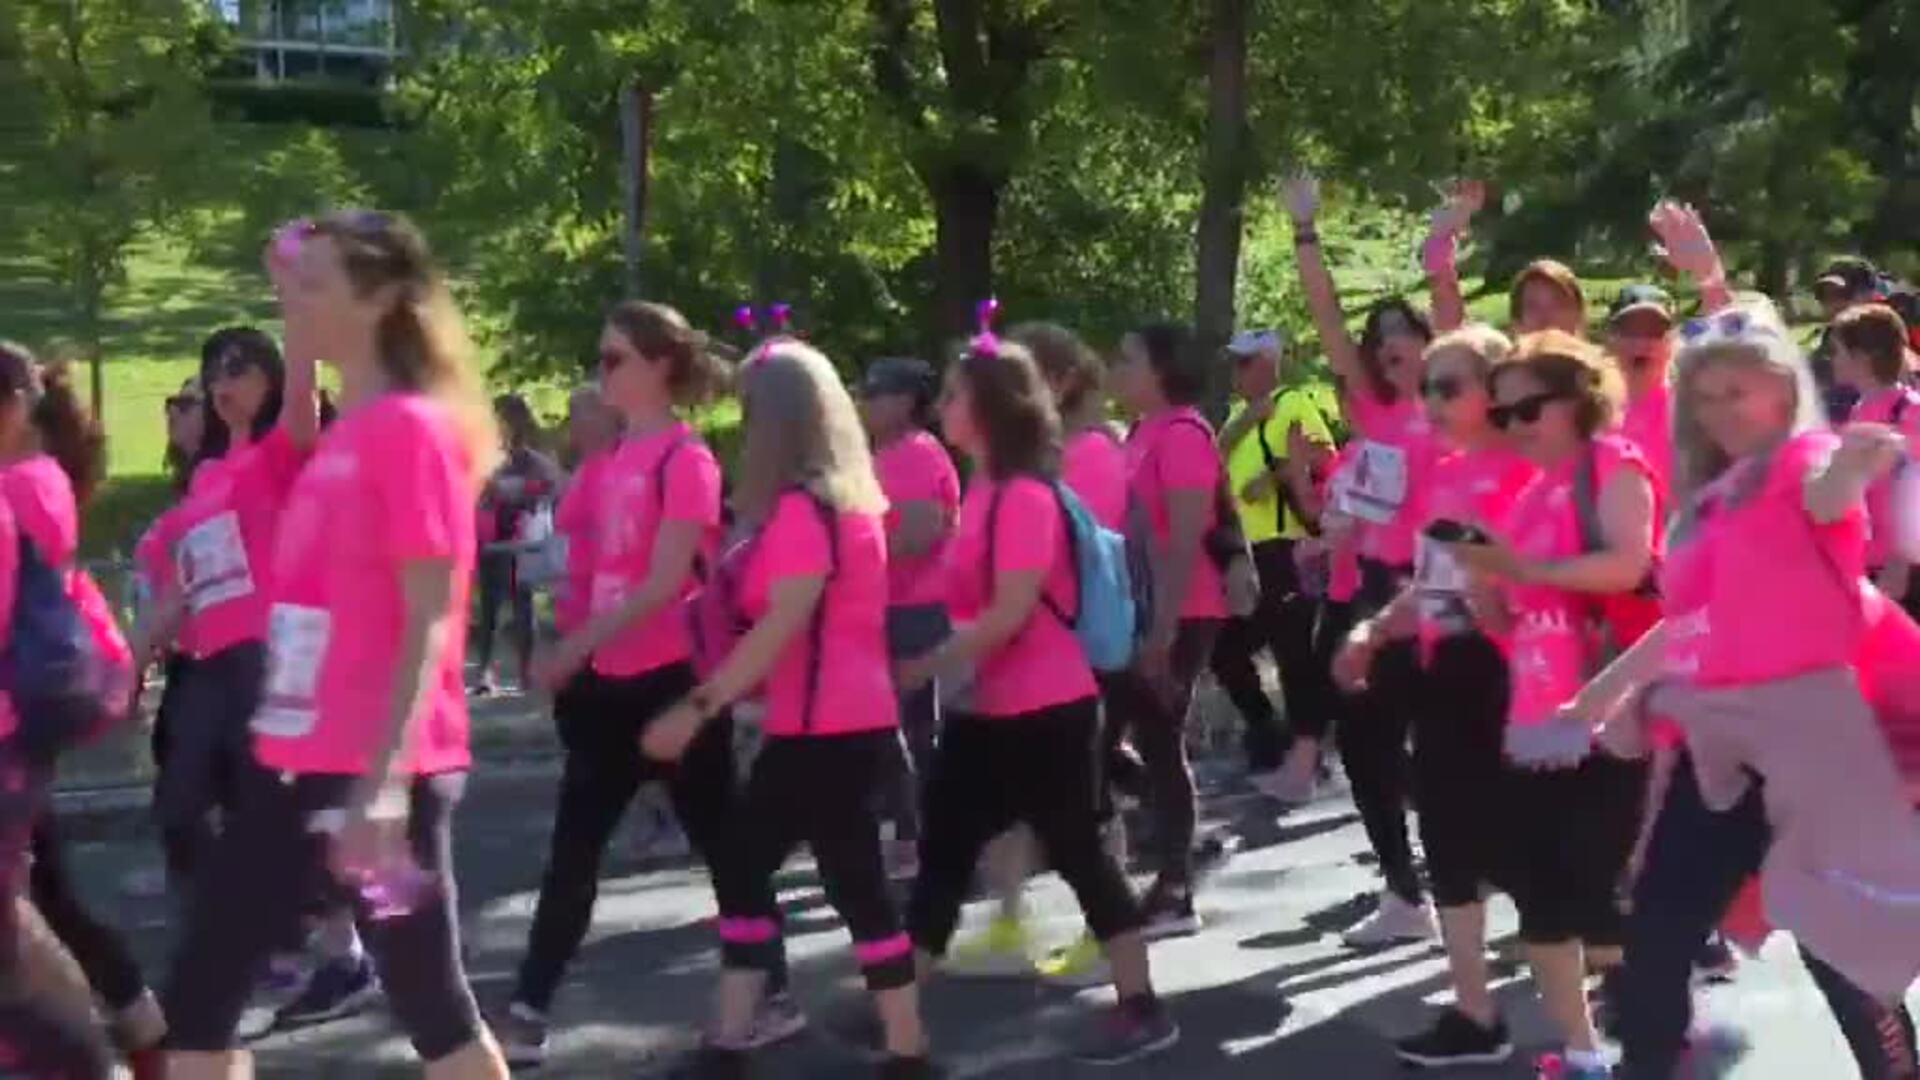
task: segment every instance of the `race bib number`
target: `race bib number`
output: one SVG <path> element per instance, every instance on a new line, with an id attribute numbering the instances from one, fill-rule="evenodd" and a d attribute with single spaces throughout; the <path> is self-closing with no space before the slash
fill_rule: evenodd
<path id="1" fill-rule="evenodd" d="M 1444 543 L 1440 543 L 1424 535 L 1417 538 L 1415 579 L 1422 614 L 1434 621 L 1465 620 L 1464 599 L 1469 583 L 1467 572 Z"/>
<path id="2" fill-rule="evenodd" d="M 1348 512 L 1354 516 L 1374 524 L 1389 524 L 1406 500 L 1408 479 L 1407 454 L 1403 448 L 1370 441 L 1362 444 L 1355 460 L 1350 482 L 1345 491 Z"/>
<path id="3" fill-rule="evenodd" d="M 1564 612 L 1527 612 L 1520 617 L 1511 641 L 1512 698 L 1511 714 L 1516 723 L 1531 724 L 1544 720 L 1577 695 L 1584 682 L 1587 657 L 1586 638 Z"/>
<path id="4" fill-rule="evenodd" d="M 319 678 L 330 639 L 331 617 L 326 610 L 287 604 L 275 604 L 269 615 L 268 665 L 264 701 L 251 726 L 257 733 L 284 738 L 300 737 L 311 731 L 317 715 L 317 695 Z"/>
<path id="5" fill-rule="evenodd" d="M 206 520 L 182 536 L 174 551 L 181 587 L 190 612 L 199 613 L 215 605 L 252 594 L 254 585 L 236 514 L 229 511 Z"/>

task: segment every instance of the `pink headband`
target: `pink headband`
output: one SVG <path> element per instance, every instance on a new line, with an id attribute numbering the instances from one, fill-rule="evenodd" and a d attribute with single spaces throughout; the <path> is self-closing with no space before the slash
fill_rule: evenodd
<path id="1" fill-rule="evenodd" d="M 1000 341 L 993 329 L 993 325 L 999 313 L 1000 304 L 997 298 L 989 297 L 978 302 L 975 309 L 977 333 L 969 342 L 969 350 L 975 354 L 996 359 L 1000 353 Z"/>

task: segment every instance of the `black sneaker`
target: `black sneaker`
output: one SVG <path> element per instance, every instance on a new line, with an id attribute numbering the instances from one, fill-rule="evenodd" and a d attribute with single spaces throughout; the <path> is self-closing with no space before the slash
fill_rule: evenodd
<path id="1" fill-rule="evenodd" d="M 1506 1062 L 1513 1054 L 1513 1047 L 1505 1021 L 1497 1020 L 1492 1028 L 1487 1028 L 1452 1007 L 1440 1012 L 1429 1031 L 1396 1041 L 1396 1055 L 1402 1063 L 1415 1067 L 1430 1068 L 1470 1065 L 1492 1065 Z"/>
<path id="2" fill-rule="evenodd" d="M 1156 883 L 1142 901 L 1142 936 L 1148 942 L 1196 934 L 1201 928 L 1201 922 L 1194 910 L 1191 889 Z"/>
<path id="3" fill-rule="evenodd" d="M 1237 849 L 1237 839 L 1223 832 L 1215 832 L 1199 839 L 1195 844 L 1192 853 L 1193 874 L 1195 882 L 1204 882 L 1228 863 Z"/>
<path id="4" fill-rule="evenodd" d="M 354 1015 L 372 1004 L 380 995 L 380 985 L 370 960 L 363 955 L 355 959 L 332 961 L 317 968 L 300 995 L 277 1012 L 275 1029 L 310 1026 Z"/>
<path id="5" fill-rule="evenodd" d="M 1180 1030 L 1158 1001 L 1122 1001 L 1113 1007 L 1093 1034 L 1074 1054 L 1075 1059 L 1084 1064 L 1099 1066 L 1116 1066 L 1126 1064 L 1170 1048 L 1178 1042 Z"/>

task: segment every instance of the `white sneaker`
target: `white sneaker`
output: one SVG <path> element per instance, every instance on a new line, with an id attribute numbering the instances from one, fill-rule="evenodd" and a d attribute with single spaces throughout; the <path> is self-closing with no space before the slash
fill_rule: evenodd
<path id="1" fill-rule="evenodd" d="M 1359 949 L 1374 948 L 1430 940 L 1437 936 L 1434 912 L 1429 904 L 1411 905 L 1388 890 L 1382 893 L 1377 909 L 1343 933 L 1342 940 L 1347 946 Z"/>

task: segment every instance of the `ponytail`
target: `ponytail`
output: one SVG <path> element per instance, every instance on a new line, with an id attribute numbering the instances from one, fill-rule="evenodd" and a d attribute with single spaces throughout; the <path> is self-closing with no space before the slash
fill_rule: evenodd
<path id="1" fill-rule="evenodd" d="M 100 485 L 105 473 L 106 435 L 74 389 L 68 364 L 41 365 L 23 345 L 0 340 L 0 398 L 20 400 L 36 434 L 40 450 L 55 459 L 69 478 L 77 505 L 83 508 Z"/>
<path id="2" fill-rule="evenodd" d="M 31 411 L 31 419 L 39 434 L 42 449 L 59 463 L 72 485 L 77 506 L 84 509 L 104 478 L 106 459 L 106 437 L 102 427 L 85 406 L 75 388 L 67 364 L 54 364 L 41 371 L 41 392 Z"/>

